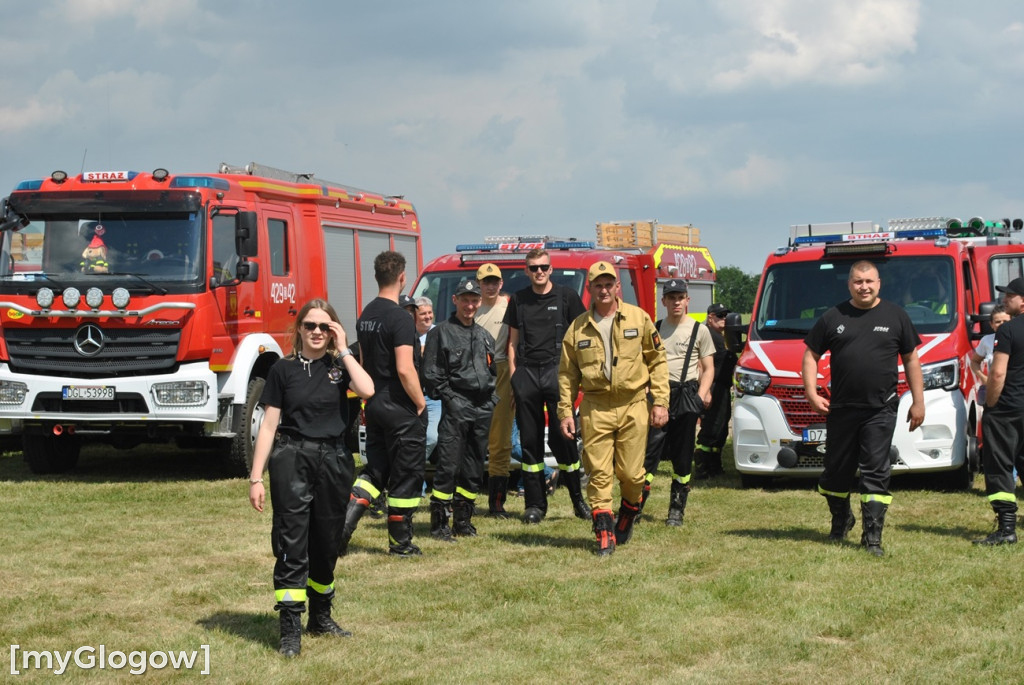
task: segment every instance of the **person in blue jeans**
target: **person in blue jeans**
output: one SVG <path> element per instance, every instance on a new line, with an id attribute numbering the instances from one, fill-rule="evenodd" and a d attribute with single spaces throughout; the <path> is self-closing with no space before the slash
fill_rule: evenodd
<path id="1" fill-rule="evenodd" d="M 432 301 L 428 297 L 422 296 L 414 299 L 416 308 L 414 316 L 416 324 L 416 330 L 419 337 L 421 352 L 425 344 L 427 332 L 434 327 L 434 309 Z M 425 395 L 428 419 L 425 458 L 429 463 L 438 439 L 438 427 L 440 422 L 442 407 L 440 399 L 435 399 Z"/>

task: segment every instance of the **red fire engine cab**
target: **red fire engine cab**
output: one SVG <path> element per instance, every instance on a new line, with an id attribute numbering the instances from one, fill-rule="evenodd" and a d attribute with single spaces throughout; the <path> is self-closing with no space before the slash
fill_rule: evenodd
<path id="1" fill-rule="evenodd" d="M 911 400 L 901 365 L 899 417 L 891 451 L 894 473 L 944 472 L 948 486 L 968 488 L 978 467 L 978 444 L 981 408 L 977 401 L 978 383 L 968 364 L 975 341 L 988 331 L 987 315 L 1000 297 L 995 287 L 1024 274 L 1024 249 L 1021 219 L 987 222 L 982 219 L 925 218 L 893 220 L 883 229 L 870 222 L 793 226 L 789 243 L 769 256 L 764 267 L 745 346 L 735 373 L 736 402 L 733 417 L 734 461 L 745 486 L 763 485 L 769 476 L 815 476 L 821 472 L 827 436 L 823 417 L 812 412 L 805 398 L 800 372 L 805 337 L 820 314 L 849 296 L 847 281 L 850 265 L 857 260 L 868 259 L 878 266 L 881 282 L 880 297 L 903 305 L 923 341 L 918 350 L 924 377 L 926 412 L 924 424 L 910 433 L 904 420 Z M 827 358 L 823 358 L 817 391 L 827 397 L 830 383 Z"/>
<path id="2" fill-rule="evenodd" d="M 371 259 L 383 249 L 404 253 L 413 279 L 422 261 L 419 224 L 413 205 L 400 196 L 384 195 L 252 163 L 243 167 L 222 165 L 217 173 L 87 171 L 75 177 L 58 170 L 48 177 L 21 182 L 3 202 L 0 230 L 0 434 L 22 435 L 24 456 L 34 472 L 63 472 L 76 464 L 82 439 L 92 438 L 123 447 L 175 438 L 182 447 L 218 440 L 232 474 L 245 475 L 252 458 L 252 446 L 262 414 L 259 401 L 267 371 L 275 360 L 291 351 L 290 337 L 299 308 L 310 299 L 323 296 L 333 302 L 352 341 L 361 304 L 377 294 Z"/>

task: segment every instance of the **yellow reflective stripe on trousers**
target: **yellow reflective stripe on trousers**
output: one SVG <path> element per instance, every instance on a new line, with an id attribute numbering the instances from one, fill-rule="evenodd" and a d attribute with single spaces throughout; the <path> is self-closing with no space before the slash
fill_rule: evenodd
<path id="1" fill-rule="evenodd" d="M 530 473 L 535 473 L 544 471 L 544 463 L 542 462 L 538 464 L 522 464 L 522 471 Z"/>
<path id="2" fill-rule="evenodd" d="M 821 494 L 827 496 L 831 496 L 840 498 L 845 499 L 850 496 L 850 492 L 838 492 L 830 491 L 826 490 L 819 485 L 818 484 L 817 491 Z"/>
<path id="3" fill-rule="evenodd" d="M 305 603 L 307 596 L 307 592 L 305 588 L 298 589 L 294 588 L 287 589 L 275 589 L 275 598 L 277 602 L 292 602 Z"/>
<path id="4" fill-rule="evenodd" d="M 864 503 L 875 501 L 888 505 L 892 502 L 892 495 L 870 494 L 861 494 L 861 502 Z"/>
<path id="5" fill-rule="evenodd" d="M 398 498 L 388 497 L 387 502 L 389 507 L 402 508 L 416 508 L 419 503 L 419 497 L 407 498 Z"/>
<path id="6" fill-rule="evenodd" d="M 688 483 L 691 479 L 692 473 L 689 473 L 684 476 L 680 476 L 677 474 L 673 473 L 672 478 L 674 481 L 684 485 Z"/>
<path id="7" fill-rule="evenodd" d="M 706 446 L 700 443 L 696 443 L 695 449 L 700 451 L 709 452 L 713 451 L 715 449 L 711 446 Z"/>
<path id="8" fill-rule="evenodd" d="M 436 500 L 445 502 L 450 501 L 454 498 L 452 493 L 444 493 L 434 489 L 431 492 L 431 497 Z"/>
<path id="9" fill-rule="evenodd" d="M 474 501 L 477 497 L 477 493 L 469 491 L 460 487 L 456 487 L 456 493 L 460 495 L 464 498 L 470 501 Z"/>
<path id="10" fill-rule="evenodd" d="M 375 499 L 380 496 L 380 491 L 371 484 L 367 479 L 360 477 L 355 482 L 353 487 L 358 487 L 370 494 L 371 498 Z"/>
<path id="11" fill-rule="evenodd" d="M 654 479 L 655 475 L 656 474 L 652 473 L 648 472 L 645 477 L 645 480 L 648 485 L 651 484 Z"/>
<path id="12" fill-rule="evenodd" d="M 560 471 L 570 472 L 577 471 L 581 469 L 582 465 L 580 460 L 579 460 L 573 464 L 567 465 L 559 464 L 558 467 Z"/>
<path id="13" fill-rule="evenodd" d="M 307 579 L 307 586 L 316 593 L 322 595 L 326 595 L 332 593 L 334 590 L 334 584 L 324 585 L 316 582 L 311 579 Z"/>
<path id="14" fill-rule="evenodd" d="M 987 496 L 990 502 L 995 501 L 1004 501 L 1016 503 L 1015 493 L 1002 492 L 998 492 Z"/>

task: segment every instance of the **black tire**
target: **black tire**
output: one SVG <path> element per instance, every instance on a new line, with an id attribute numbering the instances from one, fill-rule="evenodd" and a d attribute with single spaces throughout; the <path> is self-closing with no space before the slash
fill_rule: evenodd
<path id="1" fill-rule="evenodd" d="M 252 467 L 254 443 L 264 415 L 263 406 L 260 401 L 265 383 L 265 379 L 257 377 L 250 380 L 247 389 L 244 411 L 238 433 L 230 441 L 230 445 L 226 452 L 225 458 L 227 470 L 230 475 L 242 477 L 249 475 Z"/>
<path id="2" fill-rule="evenodd" d="M 39 475 L 62 473 L 72 470 L 77 464 L 80 452 L 81 442 L 80 437 L 65 435 L 58 436 L 52 435 L 35 435 L 25 434 L 22 441 L 23 457 L 32 472 Z"/>
<path id="3" fill-rule="evenodd" d="M 955 470 L 942 474 L 942 481 L 945 489 L 955 491 L 964 491 L 968 490 L 972 487 L 974 478 L 974 472 L 970 469 L 970 460 L 966 459 L 960 467 Z"/>

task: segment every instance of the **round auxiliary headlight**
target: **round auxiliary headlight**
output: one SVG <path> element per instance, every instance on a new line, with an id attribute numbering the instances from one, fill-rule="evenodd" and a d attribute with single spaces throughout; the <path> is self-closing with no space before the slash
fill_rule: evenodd
<path id="1" fill-rule="evenodd" d="M 103 293 L 98 287 L 90 287 L 87 291 L 85 298 L 87 304 L 90 308 L 95 309 L 99 308 L 103 300 Z"/>
<path id="2" fill-rule="evenodd" d="M 128 289 L 121 287 L 117 287 L 112 294 L 112 304 L 118 309 L 122 309 L 126 308 L 130 300 L 130 295 Z"/>
<path id="3" fill-rule="evenodd" d="M 49 309 L 54 304 L 54 294 L 53 290 L 47 287 L 43 287 L 37 292 L 36 299 L 37 305 L 42 309 Z"/>
<path id="4" fill-rule="evenodd" d="M 68 309 L 75 309 L 79 304 L 81 297 L 80 291 L 74 287 L 68 287 L 63 291 L 62 298 L 63 302 Z"/>

